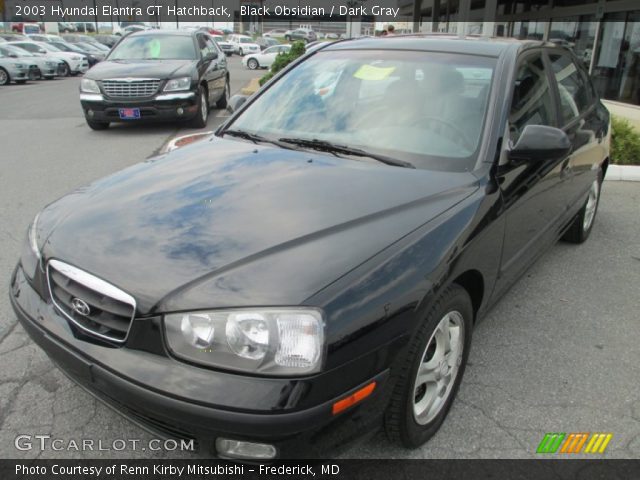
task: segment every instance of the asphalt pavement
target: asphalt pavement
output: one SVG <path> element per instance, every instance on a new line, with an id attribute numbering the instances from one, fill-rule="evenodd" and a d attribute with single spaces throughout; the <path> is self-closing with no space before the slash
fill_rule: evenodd
<path id="1" fill-rule="evenodd" d="M 605 432 L 613 434 L 605 458 L 640 458 L 640 403 L 638 383 L 640 376 L 640 332 L 638 290 L 640 283 L 640 183 L 606 182 L 591 239 L 579 246 L 560 243 L 549 250 L 506 295 L 475 330 L 470 362 L 456 401 L 443 427 L 431 442 L 411 452 L 390 444 L 382 433 L 354 447 L 344 456 L 368 458 L 531 458 L 546 432 Z M 98 133 L 85 126 L 77 96 L 78 78 L 0 88 L 0 243 L 0 379 L 0 458 L 66 457 L 71 458 L 167 458 L 190 457 L 187 453 L 142 450 L 64 451 L 17 450 L 13 444 L 17 435 L 45 435 L 68 440 L 92 439 L 110 447 L 115 439 L 140 439 L 143 446 L 152 436 L 116 414 L 71 383 L 29 339 L 17 322 L 8 300 L 9 277 L 18 258 L 28 224 L 37 211 L 56 198 L 91 181 L 152 156 L 173 136 L 185 131 L 176 125 L 116 126 Z M 237 91 L 251 78 L 262 74 L 243 69 L 237 57 L 231 59 L 232 92 Z M 209 129 L 224 121 L 224 113 L 211 113 Z"/>

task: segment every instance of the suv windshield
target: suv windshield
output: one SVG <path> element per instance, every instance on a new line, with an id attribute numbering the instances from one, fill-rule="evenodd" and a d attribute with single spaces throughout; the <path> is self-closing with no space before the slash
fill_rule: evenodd
<path id="1" fill-rule="evenodd" d="M 197 55 L 195 46 L 191 36 L 167 35 L 142 35 L 140 36 L 132 36 L 124 38 L 109 55 L 108 60 L 193 60 L 197 59 Z"/>
<path id="2" fill-rule="evenodd" d="M 496 60 L 492 58 L 460 54 L 407 51 L 352 50 L 348 51 L 320 51 L 296 67 L 255 100 L 233 123 L 232 129 L 248 132 L 272 140 L 288 139 L 317 140 L 360 149 L 370 153 L 409 162 L 419 168 L 459 171 L 472 168 L 479 147 Z"/>

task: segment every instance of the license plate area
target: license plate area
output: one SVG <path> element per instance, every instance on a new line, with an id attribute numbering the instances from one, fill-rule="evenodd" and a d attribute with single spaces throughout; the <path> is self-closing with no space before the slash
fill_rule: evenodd
<path id="1" fill-rule="evenodd" d="M 120 119 L 127 120 L 134 120 L 139 119 L 141 118 L 140 109 L 138 108 L 120 108 L 119 111 L 119 115 Z"/>

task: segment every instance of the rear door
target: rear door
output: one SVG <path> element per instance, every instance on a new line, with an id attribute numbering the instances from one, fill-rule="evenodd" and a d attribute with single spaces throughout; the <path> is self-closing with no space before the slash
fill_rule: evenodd
<path id="1" fill-rule="evenodd" d="M 606 155 L 605 147 L 603 143 L 606 127 L 597 109 L 598 100 L 590 86 L 587 74 L 572 55 L 568 52 L 556 48 L 547 50 L 555 80 L 554 87 L 557 100 L 560 127 L 566 132 L 572 143 L 572 153 L 569 159 L 569 165 L 570 177 L 566 188 L 569 206 L 573 214 L 581 208 L 592 182 L 596 179 L 597 169 Z"/>
<path id="2" fill-rule="evenodd" d="M 505 233 L 500 274 L 496 287 L 498 293 L 508 287 L 530 264 L 540 252 L 544 251 L 555 238 L 558 226 L 566 215 L 567 207 L 566 193 L 563 191 L 567 178 L 568 157 L 564 159 L 544 161 L 516 166 L 506 164 L 501 168 L 499 180 L 505 205 Z M 551 74 L 542 50 L 527 51 L 520 59 L 518 65 L 509 120 L 509 140 L 514 146 L 527 125 L 536 125 L 557 126 L 557 112 Z"/>

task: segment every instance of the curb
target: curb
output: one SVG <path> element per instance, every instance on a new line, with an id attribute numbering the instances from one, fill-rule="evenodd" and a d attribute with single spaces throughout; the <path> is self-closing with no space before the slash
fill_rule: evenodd
<path id="1" fill-rule="evenodd" d="M 608 167 L 606 174 L 605 181 L 640 181 L 640 166 L 628 165 L 617 165 L 613 164 Z"/>
<path id="2" fill-rule="evenodd" d="M 260 78 L 255 78 L 250 80 L 248 84 L 243 88 L 241 89 L 241 93 L 242 95 L 246 95 L 248 96 L 254 94 L 260 88 L 259 79 Z"/>

